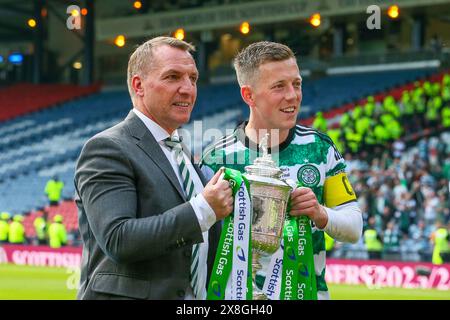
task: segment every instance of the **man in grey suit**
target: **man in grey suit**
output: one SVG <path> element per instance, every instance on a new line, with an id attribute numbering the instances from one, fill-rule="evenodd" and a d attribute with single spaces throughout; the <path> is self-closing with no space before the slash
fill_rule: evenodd
<path id="1" fill-rule="evenodd" d="M 183 41 L 167 37 L 156 37 L 139 46 L 131 56 L 128 65 L 128 86 L 134 107 L 123 122 L 96 135 L 85 144 L 78 160 L 75 176 L 80 231 L 83 241 L 83 252 L 79 299 L 206 299 L 207 278 L 212 266 L 220 232 L 220 220 L 229 215 L 233 208 L 233 197 L 228 183 L 215 175 L 207 185 L 202 175 L 186 152 L 176 154 L 166 143 L 167 139 L 178 138 L 177 128 L 188 122 L 196 99 L 198 71 L 191 54 L 193 46 Z M 192 197 L 188 196 L 182 183 L 187 171 L 180 172 L 179 167 L 184 167 L 185 163 L 195 190 Z M 192 256 L 198 257 L 195 267 L 191 267 Z M 184 161 L 182 166 L 177 161 L 181 154 Z M 193 277 L 198 287 L 192 285 Z"/>

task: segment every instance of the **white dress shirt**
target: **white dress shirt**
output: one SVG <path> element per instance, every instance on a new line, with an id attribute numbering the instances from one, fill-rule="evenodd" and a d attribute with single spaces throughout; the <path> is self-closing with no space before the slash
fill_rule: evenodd
<path id="1" fill-rule="evenodd" d="M 214 212 L 201 193 L 204 187 L 196 171 L 193 166 L 191 161 L 187 155 L 183 153 L 184 159 L 194 185 L 196 195 L 189 200 L 190 203 L 197 217 L 202 233 L 203 241 L 200 245 L 199 252 L 199 265 L 198 274 L 199 284 L 204 288 L 206 287 L 207 265 L 208 243 L 208 230 L 216 221 L 216 217 Z M 180 174 L 178 164 L 175 158 L 175 152 L 165 145 L 164 140 L 170 136 L 168 132 L 151 119 L 135 108 L 133 110 L 135 113 L 143 122 L 152 134 L 170 163 L 178 179 L 183 191 L 184 191 L 182 178 Z M 186 299 L 194 299 L 190 285 L 186 292 Z M 205 289 L 202 296 L 196 298 L 201 300 L 206 298 L 206 289 Z M 177 130 L 175 130 L 172 136 L 178 136 Z"/>

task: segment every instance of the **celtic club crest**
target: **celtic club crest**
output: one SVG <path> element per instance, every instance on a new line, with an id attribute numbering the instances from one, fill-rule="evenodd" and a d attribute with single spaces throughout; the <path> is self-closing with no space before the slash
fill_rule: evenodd
<path id="1" fill-rule="evenodd" d="M 309 164 L 306 164 L 301 167 L 298 171 L 297 176 L 298 181 L 299 181 L 306 187 L 314 187 L 318 185 L 320 181 L 320 173 L 318 169 L 314 166 Z"/>

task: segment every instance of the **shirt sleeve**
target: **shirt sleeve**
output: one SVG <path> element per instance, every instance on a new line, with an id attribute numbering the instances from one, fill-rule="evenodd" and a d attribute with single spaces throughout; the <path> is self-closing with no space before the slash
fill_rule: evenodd
<path id="1" fill-rule="evenodd" d="M 345 161 L 342 156 L 331 141 L 327 156 L 327 169 L 323 193 L 324 207 L 328 215 L 328 220 L 327 224 L 322 230 L 326 232 L 337 241 L 355 243 L 359 240 L 362 234 L 362 214 L 358 204 L 356 195 L 348 179 L 345 171 L 346 165 Z"/>
<path id="2" fill-rule="evenodd" d="M 362 220 L 362 214 L 357 202 L 353 200 L 353 202 L 330 208 L 324 207 L 328 215 L 328 221 L 326 226 L 322 230 L 326 232 L 337 241 L 355 243 L 359 240 L 362 234 L 363 221 Z"/>
<path id="3" fill-rule="evenodd" d="M 202 232 L 207 231 L 216 221 L 216 216 L 214 212 L 205 199 L 202 194 L 198 194 L 190 200 L 190 202 L 198 219 Z M 215 173 L 213 169 L 205 163 L 205 156 L 199 161 L 199 166 L 202 173 L 206 180 L 207 181 L 211 180 Z"/>
<path id="4" fill-rule="evenodd" d="M 199 193 L 189 201 L 197 217 L 202 232 L 208 231 L 216 221 L 216 216 L 213 210 L 205 199 L 203 194 Z"/>

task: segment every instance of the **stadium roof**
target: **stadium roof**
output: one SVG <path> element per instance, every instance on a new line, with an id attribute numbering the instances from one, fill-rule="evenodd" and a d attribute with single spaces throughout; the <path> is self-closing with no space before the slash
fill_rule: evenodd
<path id="1" fill-rule="evenodd" d="M 0 42 L 9 42 L 30 41 L 34 38 L 27 24 L 27 20 L 36 16 L 35 12 L 38 3 L 46 4 L 47 10 L 47 14 L 54 16 L 64 22 L 67 18 L 66 8 L 71 5 L 78 5 L 82 8 L 88 0 L 25 0 L 21 1 L 13 0 L 0 0 Z M 138 16 L 142 14 L 152 14 L 160 12 L 176 11 L 201 7 L 210 8 L 214 6 L 221 5 L 239 4 L 259 2 L 271 2 L 278 3 L 278 1 L 270 0 L 176 0 L 169 1 L 161 0 L 141 0 L 144 6 L 139 11 L 133 8 L 133 0 L 93 0 L 95 5 L 95 17 L 102 24 L 111 18 L 120 17 Z M 401 8 L 405 7 L 415 10 L 417 6 L 417 13 L 431 14 L 440 20 L 450 22 L 450 0 L 403 0 L 400 5 Z M 320 1 L 312 0 L 303 0 L 297 2 L 310 7 L 318 6 L 321 8 L 331 8 L 330 5 L 335 6 L 336 0 L 324 0 Z M 377 0 L 376 3 L 383 6 L 392 2 L 387 0 Z M 279 1 L 279 4 L 289 2 L 289 0 Z M 342 9 L 334 14 L 338 15 L 340 11 L 345 12 Z"/>

